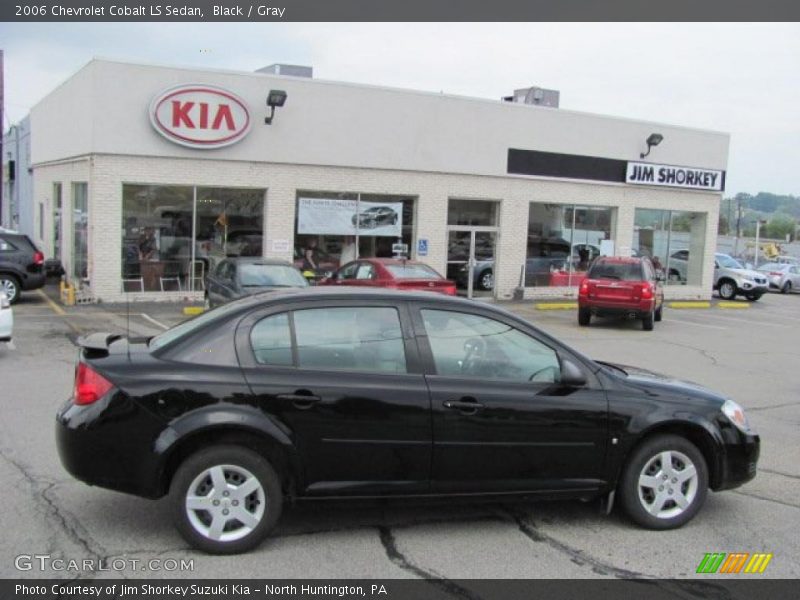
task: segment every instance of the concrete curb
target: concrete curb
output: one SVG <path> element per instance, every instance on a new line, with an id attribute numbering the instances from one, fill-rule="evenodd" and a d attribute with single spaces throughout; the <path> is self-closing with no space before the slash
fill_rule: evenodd
<path id="1" fill-rule="evenodd" d="M 189 307 L 183 307 L 183 314 L 189 316 L 199 315 L 204 312 L 204 307 L 191 306 Z"/>
<path id="2" fill-rule="evenodd" d="M 577 302 L 551 302 L 547 303 L 536 303 L 534 307 L 538 310 L 567 310 L 576 309 L 578 306 Z"/>
<path id="3" fill-rule="evenodd" d="M 710 308 L 712 306 L 710 301 L 674 301 L 666 303 L 669 308 L 683 309 L 687 309 Z"/>
<path id="4" fill-rule="evenodd" d="M 736 302 L 719 302 L 716 306 L 721 309 L 748 309 L 752 306 L 748 303 Z"/>

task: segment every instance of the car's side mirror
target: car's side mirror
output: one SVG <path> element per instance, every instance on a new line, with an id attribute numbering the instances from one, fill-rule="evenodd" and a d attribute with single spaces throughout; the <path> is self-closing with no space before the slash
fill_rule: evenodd
<path id="1" fill-rule="evenodd" d="M 569 359 L 563 358 L 561 361 L 561 370 L 560 383 L 563 385 L 575 387 L 580 387 L 586 384 L 587 380 L 585 375 L 581 368 Z"/>

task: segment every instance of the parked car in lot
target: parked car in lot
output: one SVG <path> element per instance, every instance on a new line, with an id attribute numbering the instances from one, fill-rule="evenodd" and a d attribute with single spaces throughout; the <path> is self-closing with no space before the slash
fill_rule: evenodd
<path id="1" fill-rule="evenodd" d="M 0 342 L 8 342 L 12 340 L 13 336 L 13 310 L 8 296 L 0 289 Z"/>
<path id="2" fill-rule="evenodd" d="M 739 405 L 720 393 L 643 370 L 593 361 L 523 319 L 497 307 L 443 295 L 370 289 L 314 287 L 241 299 L 201 315 L 148 340 L 98 332 L 81 339 L 73 394 L 56 413 L 57 452 L 68 472 L 87 483 L 150 498 L 168 495 L 176 528 L 193 546 L 212 553 L 237 553 L 253 548 L 275 527 L 285 500 L 363 497 L 465 496 L 618 499 L 626 514 L 639 525 L 657 530 L 679 527 L 695 517 L 709 491 L 734 488 L 755 477 L 760 441 Z M 727 510 L 732 527 L 739 521 Z"/>
<path id="3" fill-rule="evenodd" d="M 4 292 L 11 304 L 17 303 L 23 291 L 38 289 L 44 286 L 46 278 L 44 264 L 44 255 L 26 235 L 10 230 L 0 228 L 0 291 Z"/>
<path id="4" fill-rule="evenodd" d="M 641 320 L 643 329 L 652 330 L 655 322 L 662 320 L 664 296 L 661 275 L 657 274 L 652 262 L 647 257 L 599 257 L 593 262 L 579 288 L 578 301 L 578 323 L 584 327 L 590 324 L 592 316 L 629 316 Z"/>
<path id="5" fill-rule="evenodd" d="M 321 281 L 319 285 L 328 286 L 338 286 L 381 287 L 395 289 L 429 291 L 452 295 L 456 295 L 456 286 L 454 282 L 446 279 L 431 267 L 422 262 L 402 259 L 378 258 L 369 258 L 350 262 L 334 273 L 328 278 Z"/>
<path id="6" fill-rule="evenodd" d="M 793 291 L 800 291 L 800 266 L 790 263 L 768 263 L 758 267 L 757 271 L 765 275 L 768 280 L 769 289 L 774 289 L 784 293 L 789 293 Z"/>
<path id="7" fill-rule="evenodd" d="M 749 269 L 745 269 L 741 264 L 731 257 L 725 254 L 717 253 L 715 256 L 713 289 L 718 291 L 720 298 L 730 301 L 740 294 L 750 301 L 755 301 L 768 291 L 768 284 L 767 277 L 762 273 Z"/>
<path id="8" fill-rule="evenodd" d="M 285 261 L 255 257 L 240 257 L 222 260 L 206 278 L 205 287 L 205 299 L 208 308 L 213 308 L 239 298 L 259 293 L 292 287 L 303 288 L 309 285 L 307 280 L 297 268 Z"/>

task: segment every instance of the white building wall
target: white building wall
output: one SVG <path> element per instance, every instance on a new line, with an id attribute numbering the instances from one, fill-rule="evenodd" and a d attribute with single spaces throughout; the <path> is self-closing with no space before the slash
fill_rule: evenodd
<path id="1" fill-rule="evenodd" d="M 417 198 L 413 256 L 416 252 L 416 240 L 422 237 L 429 240 L 429 254 L 423 260 L 441 272 L 446 272 L 447 250 L 447 205 L 450 198 L 495 200 L 500 202 L 500 227 L 496 251 L 496 296 L 501 299 L 510 298 L 519 282 L 519 271 L 525 260 L 530 202 L 564 203 L 615 207 L 617 211 L 614 238 L 618 253 L 629 251 L 632 242 L 635 207 L 706 212 L 706 242 L 702 286 L 669 286 L 666 291 L 670 297 L 705 298 L 709 297 L 713 267 L 714 234 L 720 195 L 688 191 L 634 188 L 620 184 L 605 184 L 523 177 L 490 177 L 274 164 L 260 163 L 98 155 L 91 158 L 91 177 L 87 160 L 38 167 L 35 172 L 37 198 L 49 204 L 53 181 L 63 181 L 66 207 L 70 203 L 72 181 L 89 181 L 90 244 L 89 273 L 95 297 L 107 301 L 124 301 L 121 289 L 121 261 L 122 183 L 266 188 L 264 252 L 267 256 L 292 260 L 292 251 L 278 254 L 271 249 L 273 240 L 289 240 L 291 249 L 294 245 L 294 219 L 297 190 L 409 195 Z M 553 297 L 574 296 L 575 288 L 526 288 L 526 297 Z M 190 297 L 186 292 L 129 294 L 131 300 L 178 299 Z"/>

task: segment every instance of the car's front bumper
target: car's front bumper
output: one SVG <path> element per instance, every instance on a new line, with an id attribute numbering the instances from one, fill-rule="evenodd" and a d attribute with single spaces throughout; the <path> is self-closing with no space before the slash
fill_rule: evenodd
<path id="1" fill-rule="evenodd" d="M 725 441 L 716 479 L 712 488 L 717 491 L 735 488 L 740 486 L 755 478 L 757 471 L 757 464 L 760 453 L 760 436 L 755 433 L 744 433 L 730 426 L 723 434 Z"/>

